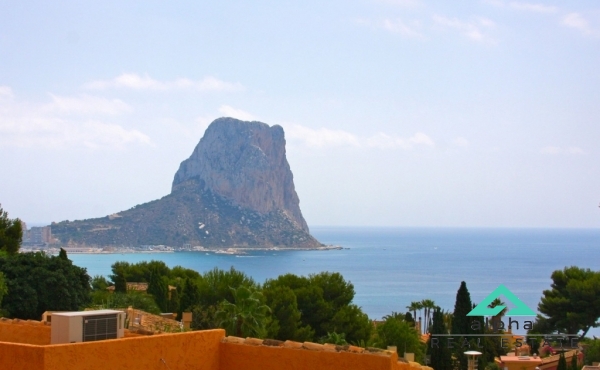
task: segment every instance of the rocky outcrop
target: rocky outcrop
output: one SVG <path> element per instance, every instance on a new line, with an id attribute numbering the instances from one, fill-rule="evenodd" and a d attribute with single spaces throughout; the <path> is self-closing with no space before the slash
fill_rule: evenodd
<path id="1" fill-rule="evenodd" d="M 189 158 L 182 162 L 174 178 L 172 191 L 177 191 L 179 185 L 191 180 L 197 182 L 214 193 L 231 200 L 242 207 L 254 210 L 262 214 L 281 211 L 304 231 L 308 232 L 308 228 L 299 208 L 299 199 L 294 187 L 293 176 L 286 158 L 284 132 L 281 126 L 276 125 L 271 127 L 261 122 L 246 122 L 230 118 L 219 118 L 211 124 Z"/>
<path id="2" fill-rule="evenodd" d="M 208 248 L 248 247 L 255 248 L 318 248 L 323 246 L 311 236 L 299 207 L 299 199 L 294 188 L 293 176 L 285 155 L 285 142 L 283 129 L 279 126 L 271 126 L 258 122 L 246 122 L 228 118 L 219 118 L 211 124 L 190 157 L 182 162 L 174 178 L 171 194 L 161 198 L 106 217 L 70 222 L 52 223 L 52 234 L 63 244 L 94 246 L 134 247 L 142 245 L 166 245 L 174 247 L 202 246 Z"/>

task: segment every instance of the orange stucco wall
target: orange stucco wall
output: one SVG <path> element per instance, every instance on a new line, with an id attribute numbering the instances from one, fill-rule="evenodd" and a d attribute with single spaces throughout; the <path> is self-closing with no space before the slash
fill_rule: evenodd
<path id="1" fill-rule="evenodd" d="M 184 333 L 155 335 L 143 337 L 134 337 L 121 339 L 71 344 L 45 346 L 44 370 L 125 370 L 144 369 L 151 370 L 155 369 L 186 370 L 219 370 L 219 343 L 226 333 L 221 329 L 216 330 L 200 331 Z M 32 367 L 28 369 L 40 370 L 40 367 Z"/>
<path id="2" fill-rule="evenodd" d="M 221 342 L 226 333 L 222 329 L 171 334 L 162 334 L 147 336 L 132 336 L 122 339 L 54 345 L 50 345 L 50 327 L 39 325 L 0 323 L 0 365 L 0 369 L 25 370 L 154 370 L 305 370 L 419 370 L 408 364 L 397 362 L 397 354 L 381 355 L 362 353 L 316 351 L 280 347 L 258 346 Z M 24 344 L 27 340 L 44 342 L 36 344 Z M 9 344 L 6 340 L 14 341 Z"/>
<path id="3" fill-rule="evenodd" d="M 44 347 L 33 345 L 1 342 L 0 345 L 0 368 L 3 369 L 20 370 L 43 369 L 44 363 Z"/>
<path id="4" fill-rule="evenodd" d="M 28 323 L 24 322 L 14 323 L 11 321 L 0 321 L 0 342 L 20 343 L 38 345 L 45 345 L 50 344 L 51 338 L 51 327 L 38 323 Z"/>
<path id="5" fill-rule="evenodd" d="M 221 343 L 220 360 L 220 370 L 337 370 L 341 369 L 348 370 L 396 370 L 395 364 L 397 360 L 397 355 L 387 356 L 382 356 L 371 354 L 358 354 L 343 352 L 312 351 L 279 347 L 257 346 L 229 343 Z"/>

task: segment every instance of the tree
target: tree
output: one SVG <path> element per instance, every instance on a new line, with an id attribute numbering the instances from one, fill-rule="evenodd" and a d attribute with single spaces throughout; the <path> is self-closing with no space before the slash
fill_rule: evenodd
<path id="1" fill-rule="evenodd" d="M 473 308 L 471 299 L 470 294 L 464 281 L 462 281 L 460 286 L 457 292 L 453 315 L 452 328 L 451 334 L 467 334 L 471 333 L 470 323 L 469 318 L 467 315 Z"/>
<path id="2" fill-rule="evenodd" d="M 67 260 L 68 258 L 66 250 L 65 250 L 62 248 L 60 248 L 59 256 L 58 256 L 59 258 Z"/>
<path id="3" fill-rule="evenodd" d="M 232 267 L 227 271 L 216 268 L 203 274 L 202 279 L 197 280 L 199 292 L 199 300 L 193 304 L 199 304 L 203 306 L 216 306 L 224 300 L 232 302 L 234 300 L 232 288 L 236 289 L 241 286 L 253 288 L 257 288 L 257 285 L 252 278 L 246 275 L 246 274 Z"/>
<path id="4" fill-rule="evenodd" d="M 347 340 L 366 340 L 370 338 L 362 338 L 360 333 L 364 324 L 364 316 L 358 307 L 348 308 L 354 296 L 354 286 L 349 282 L 345 281 L 341 274 L 337 273 L 324 272 L 317 274 L 312 274 L 307 277 L 290 274 L 281 275 L 276 279 L 268 280 L 264 286 L 268 290 L 278 287 L 286 287 L 292 290 L 296 298 L 297 308 L 301 315 L 299 330 L 303 330 L 302 336 L 306 335 L 308 331 L 313 330 L 312 340 L 317 341 L 328 333 L 334 331 L 342 333 L 342 329 L 336 326 L 343 326 L 354 333 L 344 332 Z M 355 319 L 358 322 L 350 322 Z M 284 324 L 280 321 L 279 325 Z"/>
<path id="5" fill-rule="evenodd" d="M 433 313 L 432 326 L 431 324 L 430 331 L 431 335 L 428 344 L 428 351 L 430 355 L 430 366 L 436 370 L 453 370 L 452 361 L 452 355 L 450 349 L 448 348 L 447 337 L 445 334 L 448 334 L 444 320 L 444 313 L 438 308 Z M 432 345 L 432 340 L 437 341 L 436 345 Z M 441 336 L 435 336 L 435 334 L 444 334 Z"/>
<path id="6" fill-rule="evenodd" d="M 334 330 L 332 331 L 345 334 L 345 340 L 351 343 L 357 343 L 362 340 L 366 341 L 370 338 L 373 327 L 373 325 L 367 314 L 363 313 L 360 307 L 353 304 L 349 304 L 342 307 L 338 310 L 328 323 L 323 326 Z"/>
<path id="7" fill-rule="evenodd" d="M 153 272 L 158 272 L 158 276 L 170 277 L 171 271 L 167 265 L 162 261 L 153 260 L 149 262 L 145 261 L 132 264 L 128 262 L 122 261 L 115 262 L 111 267 L 113 274 L 108 277 L 116 284 L 117 280 L 125 280 L 129 282 L 149 282 Z"/>
<path id="8" fill-rule="evenodd" d="M 225 300 L 219 305 L 219 309 L 216 313 L 216 317 L 219 319 L 219 325 L 224 328 L 229 335 L 234 335 L 240 337 L 247 337 L 249 336 L 261 338 L 266 335 L 266 329 L 267 313 L 271 311 L 268 306 L 264 305 L 262 295 L 259 291 L 243 286 L 241 286 L 236 289 L 232 289 L 234 300 L 231 302 Z"/>
<path id="9" fill-rule="evenodd" d="M 420 302 L 424 310 L 424 316 L 423 333 L 427 333 L 430 320 L 431 313 L 436 307 L 436 305 L 434 301 L 430 299 L 425 299 Z"/>
<path id="10" fill-rule="evenodd" d="M 564 352 L 561 352 L 559 358 L 557 368 L 557 370 L 567 370 L 567 363 L 564 354 Z"/>
<path id="11" fill-rule="evenodd" d="M 90 303 L 90 278 L 85 268 L 74 266 L 70 260 L 65 260 L 56 256 L 47 256 L 44 252 L 19 254 L 0 256 L 0 270 L 5 276 L 8 293 L 3 299 L 2 307 L 7 310 L 10 316 L 25 319 L 39 319 L 44 311 L 75 311 L 85 307 Z"/>
<path id="12" fill-rule="evenodd" d="M 415 321 L 410 311 L 407 311 L 404 316 L 404 320 L 408 323 L 413 325 L 413 326 L 415 325 Z"/>
<path id="13" fill-rule="evenodd" d="M 462 281 L 457 292 L 453 316 L 451 334 L 455 334 L 458 336 L 472 333 L 470 322 L 467 314 L 472 310 L 473 306 L 471 301 L 470 294 L 464 281 Z M 458 369 L 462 370 L 466 370 L 468 366 L 467 358 L 464 354 L 464 349 L 460 346 L 455 346 L 454 356 L 458 364 Z"/>
<path id="14" fill-rule="evenodd" d="M 219 327 L 219 322 L 216 316 L 217 308 L 214 306 L 194 306 L 192 310 L 192 322 L 190 326 L 193 330 L 205 330 L 217 328 Z"/>
<path id="15" fill-rule="evenodd" d="M 600 340 L 596 339 L 591 340 L 586 338 L 585 342 L 585 346 L 584 357 L 585 365 L 591 365 L 595 362 L 600 362 Z"/>
<path id="16" fill-rule="evenodd" d="M 568 334 L 580 333 L 579 340 L 584 338 L 590 328 L 599 326 L 598 319 L 600 315 L 600 272 L 595 272 L 588 269 L 584 269 L 574 266 L 552 272 L 551 278 L 553 282 L 550 290 L 544 290 L 542 299 L 538 306 L 539 312 L 545 315 L 547 325 L 556 331 Z"/>
<path id="17" fill-rule="evenodd" d="M 8 289 L 6 284 L 6 280 L 3 273 L 1 271 L 0 274 L 0 306 L 1 308 L 1 304 L 4 297 L 8 292 Z"/>
<path id="18" fill-rule="evenodd" d="M 169 290 L 170 296 L 168 302 L 168 309 L 167 311 L 171 313 L 178 313 L 180 304 L 179 293 L 179 289 L 177 288 L 178 289 Z"/>
<path id="19" fill-rule="evenodd" d="M 97 309 L 99 308 L 104 309 L 119 309 L 126 308 L 130 306 L 137 309 L 150 313 L 158 315 L 162 312 L 154 300 L 151 295 L 136 291 L 132 291 L 127 293 L 122 293 L 118 292 L 107 294 L 100 298 L 99 296 L 93 294 L 93 300 L 90 306 Z"/>
<path id="20" fill-rule="evenodd" d="M 348 343 L 345 338 L 345 334 L 343 333 L 339 334 L 335 332 L 331 332 L 333 333 L 328 333 L 327 336 L 323 337 L 321 341 L 321 343 L 326 343 L 338 345 L 343 346 L 343 345 L 347 345 Z"/>
<path id="21" fill-rule="evenodd" d="M 158 307 L 160 308 L 161 312 L 168 312 L 168 285 L 166 281 L 165 282 L 166 277 L 161 276 L 158 269 L 154 269 L 150 276 L 150 280 L 148 284 L 147 293 L 152 295 Z"/>
<path id="22" fill-rule="evenodd" d="M 375 346 L 381 348 L 386 348 L 389 346 L 396 346 L 399 355 L 404 352 L 410 352 L 415 354 L 415 358 L 418 362 L 423 363 L 424 345 L 421 341 L 417 330 L 408 323 L 400 319 L 392 317 L 388 317 L 385 321 L 376 327 L 376 331 Z"/>
<path id="23" fill-rule="evenodd" d="M 416 311 L 420 309 L 420 307 L 421 303 L 419 302 L 414 301 L 408 306 L 406 306 L 406 309 L 413 312 L 413 319 L 416 323 L 417 317 Z"/>
<path id="24" fill-rule="evenodd" d="M 4 251 L 9 254 L 14 254 L 18 252 L 22 241 L 23 232 L 22 228 L 22 224 L 19 218 L 13 219 L 8 219 L 8 213 L 2 209 L 1 204 L 0 205 L 0 251 Z"/>
<path id="25" fill-rule="evenodd" d="M 418 309 L 419 313 L 423 308 L 423 305 L 421 301 L 412 301 L 410 305 L 405 307 L 409 310 L 414 312 L 413 313 L 413 317 L 415 322 L 415 327 L 419 326 L 417 330 L 422 330 L 421 328 L 422 322 L 421 317 L 418 317 L 416 312 Z"/>
<path id="26" fill-rule="evenodd" d="M 280 340 L 293 340 L 302 342 L 311 340 L 314 335 L 314 331 L 308 326 L 302 324 L 301 317 L 301 313 L 298 308 L 296 296 L 294 292 L 290 287 L 275 285 L 268 281 L 264 284 L 262 292 L 266 300 L 266 305 L 271 308 L 271 321 L 268 326 L 268 332 L 270 337 Z"/>
<path id="27" fill-rule="evenodd" d="M 577 351 L 576 353 L 572 355 L 571 360 L 570 369 L 568 370 L 578 370 L 579 368 L 578 364 L 578 360 Z"/>
<path id="28" fill-rule="evenodd" d="M 91 286 L 93 291 L 106 291 L 106 289 L 109 285 L 109 283 L 105 277 L 100 275 L 95 275 L 91 280 Z"/>
<path id="29" fill-rule="evenodd" d="M 186 312 L 196 306 L 200 300 L 200 295 L 198 286 L 194 280 L 190 279 L 185 279 L 184 281 L 182 294 L 180 299 L 180 303 L 178 313 L 178 317 L 181 318 L 182 312 Z"/>

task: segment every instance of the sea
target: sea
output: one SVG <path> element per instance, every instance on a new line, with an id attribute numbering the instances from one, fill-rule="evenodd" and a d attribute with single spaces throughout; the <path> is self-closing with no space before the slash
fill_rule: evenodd
<path id="1" fill-rule="evenodd" d="M 342 250 L 310 251 L 256 251 L 243 255 L 232 255 L 198 252 L 107 254 L 72 254 L 68 257 L 78 266 L 85 267 L 90 275 L 110 275 L 112 264 L 118 261 L 136 262 L 154 260 L 161 260 L 171 267 L 179 265 L 202 273 L 214 268 L 227 269 L 232 267 L 245 273 L 259 283 L 286 273 L 306 275 L 327 271 L 338 272 L 355 287 L 354 301 L 372 319 L 379 319 L 393 312 L 406 312 L 410 302 L 431 299 L 444 310 L 452 311 L 459 286 L 465 280 L 473 302 L 478 303 L 502 284 L 535 312 L 544 290 L 551 288 L 552 272 L 570 266 L 600 270 L 600 229 L 502 228 L 386 228 L 364 227 L 311 227 L 311 233 L 322 243 L 342 246 Z"/>

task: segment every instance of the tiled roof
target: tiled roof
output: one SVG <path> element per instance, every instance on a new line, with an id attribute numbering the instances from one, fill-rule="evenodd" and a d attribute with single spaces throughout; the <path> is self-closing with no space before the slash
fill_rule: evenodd
<path id="1" fill-rule="evenodd" d="M 180 322 L 172 319 L 162 317 L 158 315 L 154 315 L 143 311 L 131 308 L 126 310 L 130 331 L 138 332 L 140 334 L 151 334 L 167 332 L 179 332 L 183 331 Z"/>
<path id="2" fill-rule="evenodd" d="M 126 289 L 129 290 L 146 292 L 148 288 L 148 283 L 142 282 L 127 282 L 126 285 Z M 105 288 L 110 291 L 114 291 L 115 290 L 115 286 L 108 286 L 110 287 Z"/>
<path id="3" fill-rule="evenodd" d="M 310 342 L 297 342 L 288 340 L 284 342 L 270 339 L 244 338 L 229 336 L 224 338 L 221 342 L 257 346 L 275 346 L 293 349 L 299 349 L 313 351 L 340 352 L 362 353 L 386 356 L 390 356 L 395 352 L 392 351 L 369 347 L 367 348 L 358 347 L 350 345 L 344 345 L 344 346 L 326 343 L 327 344 L 322 344 Z"/>

